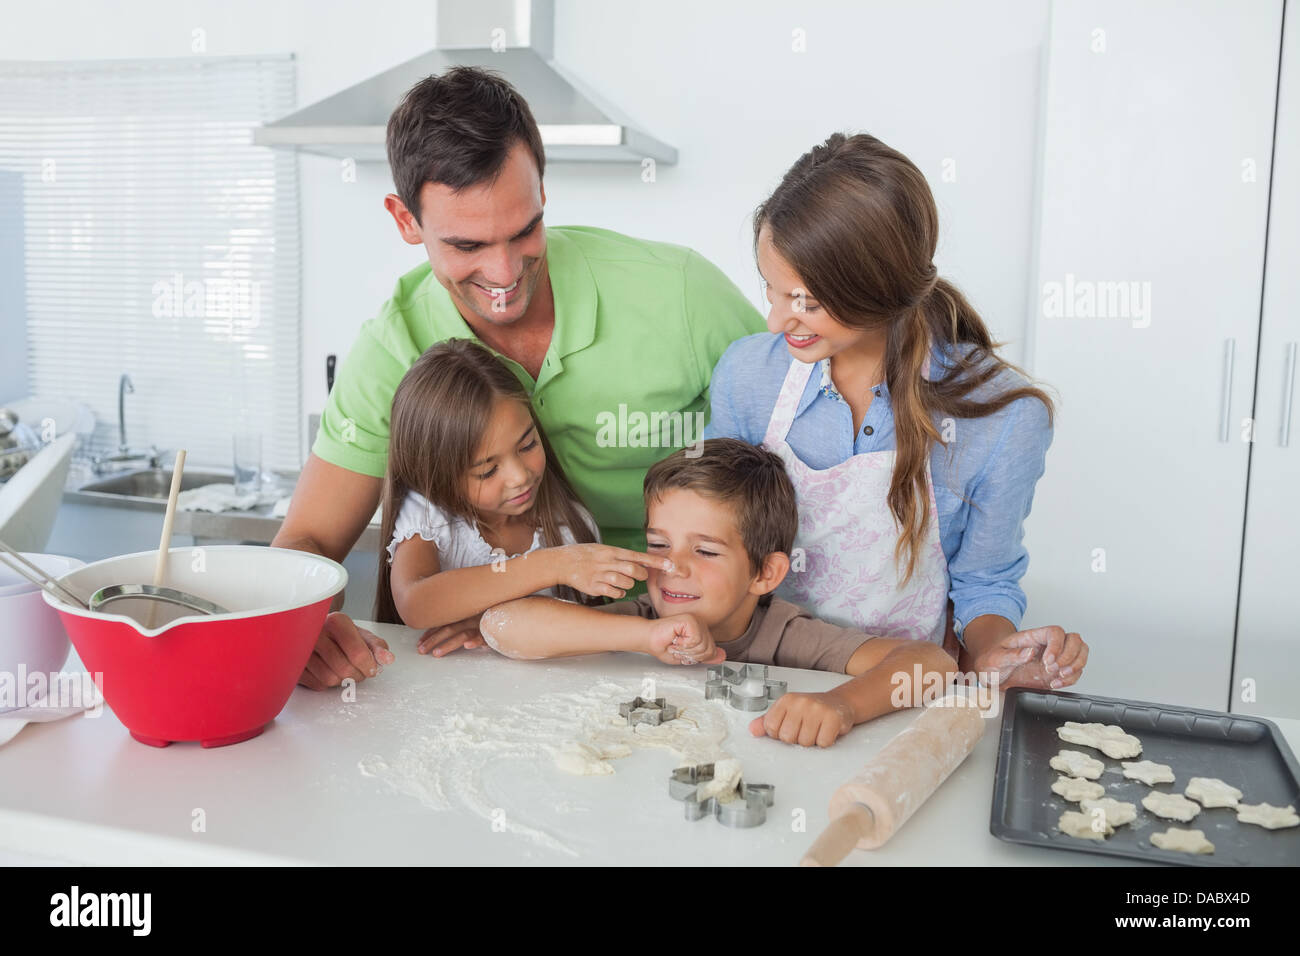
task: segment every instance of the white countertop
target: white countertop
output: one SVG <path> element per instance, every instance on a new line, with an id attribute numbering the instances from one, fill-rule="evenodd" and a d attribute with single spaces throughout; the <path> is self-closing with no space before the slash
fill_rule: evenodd
<path id="1" fill-rule="evenodd" d="M 63 862 L 94 864 L 314 863 L 323 864 L 795 864 L 827 822 L 828 797 L 916 715 L 904 711 L 858 727 L 828 750 L 799 748 L 748 734 L 750 715 L 725 706 L 730 732 L 724 747 L 744 763 L 746 780 L 776 786 L 776 799 L 764 826 L 731 830 L 708 818 L 690 823 L 666 789 L 677 756 L 668 750 L 638 749 L 614 763 L 616 774 L 586 777 L 567 775 L 535 744 L 514 746 L 514 755 L 493 752 L 507 737 L 450 749 L 432 744 L 445 722 L 491 716 L 521 704 L 544 725 L 549 702 L 615 681 L 636 697 L 646 676 L 658 680 L 658 694 L 690 700 L 702 691 L 704 668 L 669 667 L 640 654 L 611 654 L 544 662 L 511 661 L 483 648 L 435 660 L 415 654 L 418 630 L 360 622 L 387 639 L 399 659 L 379 676 L 355 688 L 356 702 L 344 702 L 340 691 L 295 690 L 285 709 L 258 739 L 211 751 L 189 743 L 158 749 L 135 742 L 107 708 L 99 717 L 30 725 L 0 751 L 0 863 Z M 1006 844 L 988 833 L 999 720 L 992 720 L 975 751 L 886 846 L 874 851 L 854 851 L 845 862 L 858 865 L 972 864 L 1074 865 L 1124 862 L 1099 856 Z M 843 675 L 772 668 L 795 691 L 818 691 L 841 682 Z M 1300 740 L 1300 720 L 1275 720 L 1294 750 Z M 806 830 L 794 829 L 799 810 L 806 814 Z"/>

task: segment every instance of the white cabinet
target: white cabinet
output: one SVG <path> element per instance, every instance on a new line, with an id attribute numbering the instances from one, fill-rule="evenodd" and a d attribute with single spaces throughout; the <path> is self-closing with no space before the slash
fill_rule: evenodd
<path id="1" fill-rule="evenodd" d="M 1300 626 L 1297 622 L 1297 598 L 1300 594 L 1300 409 L 1295 405 L 1300 344 L 1300 3 L 1292 3 L 1287 11 L 1279 87 L 1270 214 L 1254 411 L 1256 427 L 1251 453 L 1232 702 L 1233 711 L 1300 718 Z"/>
<path id="2" fill-rule="evenodd" d="M 1025 624 L 1059 623 L 1082 633 L 1093 649 L 1083 691 L 1221 709 L 1228 704 L 1251 446 L 1241 435 L 1254 401 L 1282 2 L 1100 2 L 1053 5 L 1045 95 L 1035 315 L 1027 345 L 1028 369 L 1062 396 L 1054 441 L 1026 531 L 1031 563 L 1024 584 L 1030 603 Z M 1277 347 L 1264 356 L 1272 375 Z"/>

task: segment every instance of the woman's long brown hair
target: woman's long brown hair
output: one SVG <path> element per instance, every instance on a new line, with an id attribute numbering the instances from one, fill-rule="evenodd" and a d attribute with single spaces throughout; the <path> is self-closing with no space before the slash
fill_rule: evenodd
<path id="1" fill-rule="evenodd" d="M 414 490 L 449 515 L 461 517 L 476 527 L 479 516 L 466 493 L 468 475 L 498 399 L 518 400 L 532 418 L 546 455 L 546 468 L 532 510 L 546 548 L 565 544 L 561 531 L 566 526 L 577 543 L 596 541 L 579 509 L 579 499 L 563 472 L 532 409 L 527 392 L 516 376 L 487 349 L 468 339 L 451 339 L 432 346 L 411 366 L 396 389 L 392 403 L 388 463 L 383 488 L 379 570 L 374 619 L 382 623 L 403 623 L 393 600 L 387 548 L 393 537 L 396 517 L 408 493 Z M 572 601 L 580 596 L 565 587 L 558 592 Z"/>
<path id="2" fill-rule="evenodd" d="M 933 260 L 938 238 L 938 216 L 933 196 L 922 173 L 909 159 L 870 135 L 836 133 L 797 159 L 770 197 L 756 210 L 753 221 L 755 255 L 762 226 L 767 225 L 774 246 L 804 284 L 807 292 L 839 323 L 858 330 L 886 329 L 885 375 L 893 407 L 897 452 L 887 501 L 902 530 L 895 552 L 896 566 L 907 552 L 906 583 L 915 569 L 916 551 L 930 515 L 925 476 L 932 444 L 942 439 L 933 417 L 976 418 L 989 415 L 1024 397 L 1038 398 L 1046 406 L 1049 426 L 1054 416 L 1053 402 L 1042 389 L 1031 386 L 1010 388 L 983 402 L 971 399 L 970 393 L 1009 369 L 1029 380 L 1027 373 L 995 354 L 998 347 L 978 313 L 953 284 L 938 276 Z M 921 371 L 934 341 L 947 347 L 965 342 L 973 346 L 966 356 L 951 352 L 951 366 L 941 379 L 925 380 Z"/>

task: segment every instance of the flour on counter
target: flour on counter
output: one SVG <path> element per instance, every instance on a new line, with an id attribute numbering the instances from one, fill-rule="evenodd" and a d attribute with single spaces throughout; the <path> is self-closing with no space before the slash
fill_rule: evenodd
<path id="1" fill-rule="evenodd" d="M 578 852 L 554 834 L 524 822 L 516 811 L 501 812 L 500 801 L 485 790 L 483 770 L 496 761 L 515 759 L 551 764 L 568 773 L 583 775 L 614 774 L 610 761 L 630 755 L 634 748 L 664 748 L 678 753 L 682 764 L 714 761 L 729 756 L 721 747 L 728 734 L 727 711 L 714 701 L 706 701 L 697 683 L 659 680 L 657 693 L 679 708 L 678 718 L 657 726 L 642 724 L 629 725 L 618 713 L 618 704 L 637 695 L 637 687 L 602 679 L 582 692 L 553 692 L 513 704 L 491 703 L 470 695 L 455 694 L 411 704 L 425 710 L 435 707 L 422 731 L 413 734 L 407 721 L 394 743 L 396 754 L 365 754 L 357 764 L 362 776 L 378 779 L 436 811 L 462 807 L 535 844 L 575 857 Z M 573 812 L 567 803 L 556 812 Z"/>

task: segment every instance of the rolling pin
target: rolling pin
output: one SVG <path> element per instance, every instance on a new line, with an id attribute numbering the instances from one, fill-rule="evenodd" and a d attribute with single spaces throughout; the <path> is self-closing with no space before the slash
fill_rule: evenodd
<path id="1" fill-rule="evenodd" d="M 854 848 L 873 849 L 883 846 L 970 753 L 984 732 L 987 719 L 973 700 L 951 695 L 925 708 L 915 721 L 891 740 L 858 774 L 839 787 L 830 799 L 829 814 L 832 821 L 801 860 L 803 866 L 835 866 Z"/>

